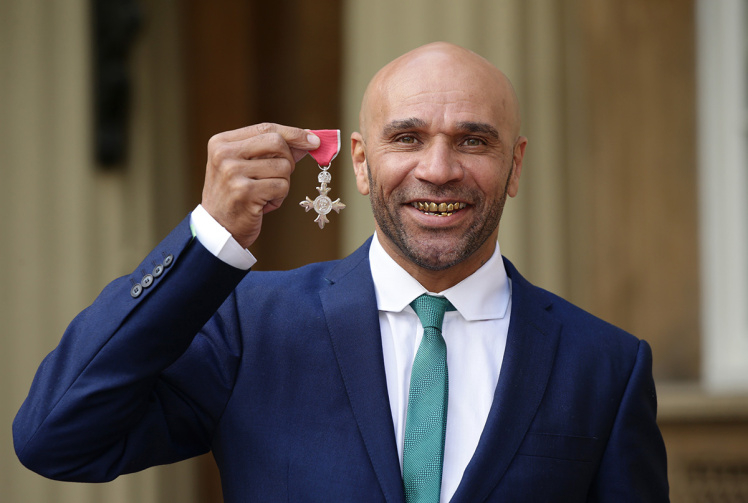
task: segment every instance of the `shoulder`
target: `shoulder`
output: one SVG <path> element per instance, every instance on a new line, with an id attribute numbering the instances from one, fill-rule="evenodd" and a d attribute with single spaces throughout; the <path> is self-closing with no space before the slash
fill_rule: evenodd
<path id="1" fill-rule="evenodd" d="M 271 295 L 282 295 L 288 293 L 307 293 L 318 290 L 326 283 L 325 279 L 341 260 L 330 261 L 308 264 L 299 268 L 280 271 L 251 271 L 237 287 L 237 294 L 252 292 L 254 294 Z"/>
<path id="2" fill-rule="evenodd" d="M 524 278 L 510 262 L 505 259 L 507 272 L 512 281 L 513 301 L 518 303 L 516 312 L 522 315 L 535 309 L 548 319 L 550 324 L 560 330 L 560 346 L 570 346 L 589 354 L 597 356 L 604 354 L 621 356 L 625 355 L 634 356 L 639 350 L 641 340 L 627 331 L 608 322 L 555 294 L 532 284 Z"/>
<path id="3" fill-rule="evenodd" d="M 342 259 L 313 263 L 295 269 L 283 271 L 251 271 L 238 286 L 235 293 L 238 297 L 251 297 L 254 305 L 258 302 L 276 303 L 292 298 L 301 305 L 319 302 L 319 292 L 338 282 L 343 278 L 354 276 L 354 282 L 364 289 L 371 280 L 371 272 L 368 260 L 369 239 L 363 245 L 351 254 Z M 289 304 L 285 304 L 286 310 Z"/>

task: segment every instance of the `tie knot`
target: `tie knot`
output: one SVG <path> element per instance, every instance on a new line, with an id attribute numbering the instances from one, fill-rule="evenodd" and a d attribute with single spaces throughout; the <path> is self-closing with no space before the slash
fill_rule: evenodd
<path id="1" fill-rule="evenodd" d="M 446 311 L 454 311 L 455 309 L 451 302 L 445 298 L 432 296 L 433 295 L 423 294 L 410 303 L 411 306 L 418 316 L 424 329 L 431 327 L 441 331 L 444 315 Z"/>

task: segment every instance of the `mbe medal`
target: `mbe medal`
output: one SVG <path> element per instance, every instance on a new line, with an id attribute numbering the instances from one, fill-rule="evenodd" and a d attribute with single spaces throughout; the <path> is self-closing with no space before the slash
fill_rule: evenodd
<path id="1" fill-rule="evenodd" d="M 322 230 L 325 224 L 329 222 L 327 215 L 332 210 L 338 213 L 347 206 L 341 202 L 339 198 L 334 201 L 327 195 L 330 190 L 329 184 L 332 178 L 329 169 L 332 161 L 337 155 L 340 149 L 340 130 L 312 130 L 310 131 L 321 139 L 320 148 L 309 152 L 312 157 L 316 160 L 321 171 L 318 175 L 318 181 L 321 185 L 317 188 L 319 195 L 313 200 L 307 196 L 305 200 L 299 203 L 308 212 L 313 208 L 318 215 L 315 221 Z"/>

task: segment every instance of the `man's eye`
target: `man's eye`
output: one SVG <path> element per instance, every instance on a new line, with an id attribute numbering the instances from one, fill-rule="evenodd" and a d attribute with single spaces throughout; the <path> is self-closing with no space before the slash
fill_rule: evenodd
<path id="1" fill-rule="evenodd" d="M 462 143 L 467 146 L 474 147 L 481 146 L 485 143 L 483 141 L 477 138 L 468 138 Z"/>
<path id="2" fill-rule="evenodd" d="M 416 142 L 416 138 L 412 136 L 401 136 L 398 140 L 400 143 L 411 144 L 415 143 Z"/>

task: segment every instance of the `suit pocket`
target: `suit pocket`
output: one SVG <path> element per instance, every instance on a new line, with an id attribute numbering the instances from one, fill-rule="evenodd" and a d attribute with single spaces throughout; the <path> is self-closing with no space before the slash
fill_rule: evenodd
<path id="1" fill-rule="evenodd" d="M 525 437 L 518 451 L 519 455 L 574 461 L 593 462 L 599 458 L 600 440 L 594 437 L 574 436 L 557 434 L 535 433 L 530 432 Z"/>

